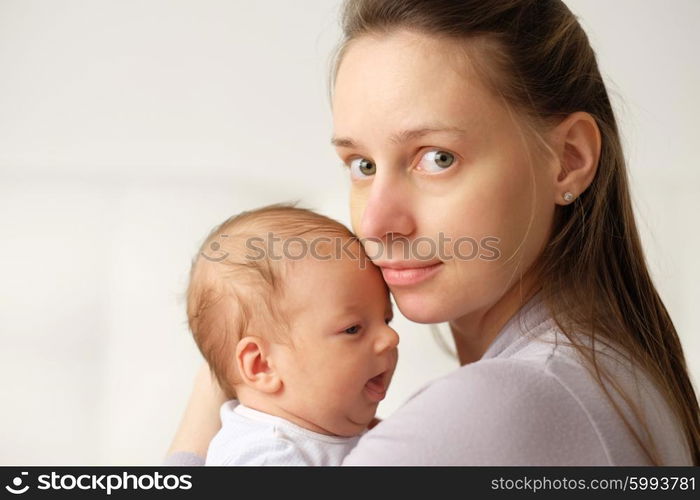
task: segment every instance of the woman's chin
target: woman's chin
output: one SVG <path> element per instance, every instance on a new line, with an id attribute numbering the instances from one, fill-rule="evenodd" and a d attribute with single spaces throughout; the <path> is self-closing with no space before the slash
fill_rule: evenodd
<path id="1" fill-rule="evenodd" d="M 396 304 L 402 315 L 411 321 L 418 323 L 423 323 L 427 324 L 434 323 L 440 323 L 448 321 L 450 316 L 445 304 L 436 298 L 433 299 L 427 298 L 419 293 L 412 293 L 404 291 L 405 292 L 394 292 L 393 294 Z"/>

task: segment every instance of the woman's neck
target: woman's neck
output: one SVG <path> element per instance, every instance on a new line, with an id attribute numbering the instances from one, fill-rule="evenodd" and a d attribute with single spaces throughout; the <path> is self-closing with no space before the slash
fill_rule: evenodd
<path id="1" fill-rule="evenodd" d="M 538 281 L 527 275 L 517 282 L 497 301 L 493 304 L 484 308 L 473 311 L 455 320 L 449 322 L 455 345 L 460 365 L 464 365 L 479 360 L 505 325 L 540 289 Z"/>

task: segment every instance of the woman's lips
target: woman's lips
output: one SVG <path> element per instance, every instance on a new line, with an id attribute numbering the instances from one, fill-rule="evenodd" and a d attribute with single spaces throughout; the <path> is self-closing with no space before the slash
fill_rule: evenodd
<path id="1" fill-rule="evenodd" d="M 365 385 L 365 389 L 371 400 L 375 402 L 378 402 L 384 399 L 386 395 L 386 387 L 384 381 L 384 374 L 387 372 L 383 372 L 369 380 Z"/>
<path id="2" fill-rule="evenodd" d="M 424 281 L 430 278 L 440 269 L 442 262 L 439 262 L 422 266 L 408 267 L 402 265 L 380 264 L 380 268 L 382 272 L 384 279 L 388 285 L 400 286 L 403 285 L 413 285 Z"/>

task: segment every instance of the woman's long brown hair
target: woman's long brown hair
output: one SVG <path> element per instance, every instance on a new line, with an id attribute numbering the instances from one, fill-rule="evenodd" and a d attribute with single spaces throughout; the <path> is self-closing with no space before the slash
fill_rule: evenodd
<path id="1" fill-rule="evenodd" d="M 662 465 L 652 439 L 640 437 L 604 384 L 609 382 L 639 418 L 638 408 L 596 360 L 595 336 L 615 343 L 649 375 L 681 422 L 695 466 L 700 464 L 700 411 L 677 332 L 649 274 L 632 210 L 624 156 L 614 113 L 590 43 L 576 17 L 561 0 L 346 0 L 342 18 L 344 38 L 336 54 L 332 83 L 344 53 L 354 39 L 367 34 L 383 34 L 399 29 L 408 29 L 434 36 L 465 40 L 465 46 L 476 47 L 474 61 L 481 61 L 479 72 L 488 88 L 529 124 L 539 142 L 543 142 L 542 130 L 574 112 L 583 111 L 594 117 L 601 133 L 602 144 L 597 172 L 591 185 L 571 205 L 557 206 L 550 240 L 534 267 L 542 286 L 543 297 L 559 327 L 587 362 L 587 366 L 652 464 Z M 590 344 L 579 340 L 573 332 L 586 332 Z"/>

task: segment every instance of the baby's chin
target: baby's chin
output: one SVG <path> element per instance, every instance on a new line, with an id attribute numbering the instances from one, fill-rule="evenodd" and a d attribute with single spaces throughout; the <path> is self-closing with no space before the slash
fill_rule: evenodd
<path id="1" fill-rule="evenodd" d="M 346 416 L 334 423 L 329 430 L 335 434 L 342 437 L 353 437 L 362 434 L 368 427 L 375 415 L 373 411 L 368 418 L 363 415 L 361 419 L 357 419 L 356 415 L 355 417 Z"/>

